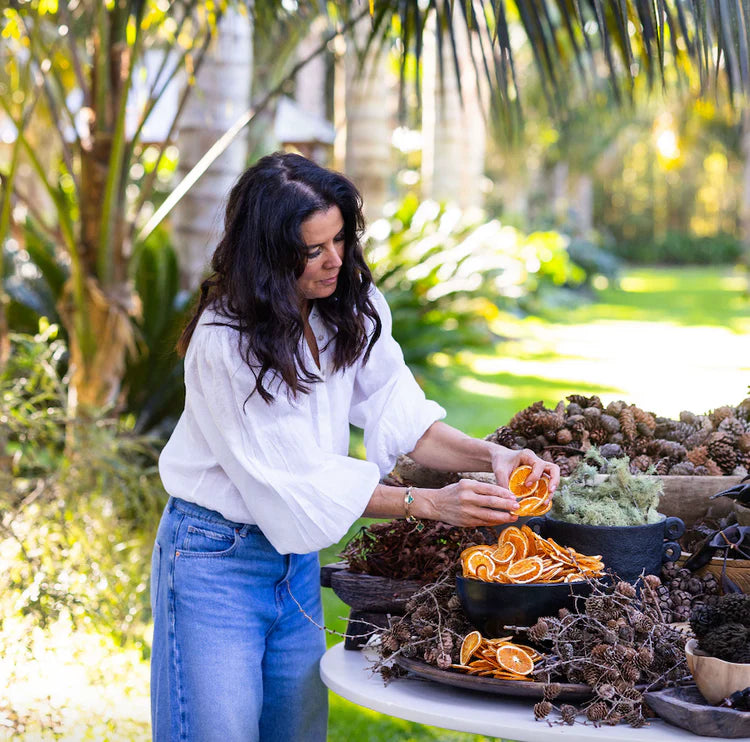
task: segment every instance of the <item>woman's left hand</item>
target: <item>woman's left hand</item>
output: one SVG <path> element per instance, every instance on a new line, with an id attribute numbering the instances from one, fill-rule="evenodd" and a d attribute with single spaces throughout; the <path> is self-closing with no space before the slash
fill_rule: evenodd
<path id="1" fill-rule="evenodd" d="M 507 488 L 511 472 L 517 467 L 523 465 L 528 465 L 532 467 L 532 472 L 526 477 L 526 484 L 532 485 L 544 474 L 549 475 L 549 486 L 546 501 L 550 500 L 559 483 L 560 477 L 560 468 L 555 464 L 541 459 L 532 451 L 528 449 L 516 450 L 509 449 L 498 445 L 492 453 L 492 468 L 499 486 Z"/>

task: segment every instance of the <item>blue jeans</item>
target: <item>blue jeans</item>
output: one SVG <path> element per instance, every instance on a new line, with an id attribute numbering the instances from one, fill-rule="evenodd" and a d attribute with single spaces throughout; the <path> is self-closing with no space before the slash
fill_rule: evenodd
<path id="1" fill-rule="evenodd" d="M 151 600 L 154 618 L 151 677 L 152 734 L 154 742 L 325 742 L 327 723 L 327 692 L 319 677 L 319 660 L 325 650 L 324 633 L 305 617 L 291 595 L 319 625 L 323 624 L 317 554 L 279 555 L 256 526 L 229 522 L 217 512 L 171 497 L 161 519 L 152 558 Z"/>

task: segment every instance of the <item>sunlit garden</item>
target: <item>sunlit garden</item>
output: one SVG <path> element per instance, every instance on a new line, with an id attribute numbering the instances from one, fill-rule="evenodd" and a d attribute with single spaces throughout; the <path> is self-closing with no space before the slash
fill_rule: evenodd
<path id="1" fill-rule="evenodd" d="M 270 2 L 18 0 L 0 13 L 0 729 L 0 740 L 151 740 L 149 693 L 153 619 L 149 600 L 152 546 L 167 497 L 159 477 L 158 459 L 185 406 L 184 366 L 174 346 L 195 307 L 222 229 L 226 194 L 245 168 L 273 151 L 295 152 L 347 175 L 361 191 L 367 224 L 362 240 L 366 259 L 392 313 L 394 337 L 422 390 L 446 409 L 446 422 L 476 438 L 485 439 L 537 402 L 547 412 L 596 398 L 605 412 L 621 400 L 661 421 L 705 417 L 724 406 L 737 416 L 736 451 L 727 451 L 727 437 L 703 441 L 705 457 L 660 453 L 641 473 L 668 475 L 677 463 L 738 480 L 750 472 L 750 423 L 740 404 L 750 396 L 750 122 L 747 111 L 749 21 L 739 5 L 711 1 L 696 15 L 693 3 L 552 3 L 331 2 Z M 329 741 L 482 740 L 491 738 L 380 714 L 330 692 Z M 323 587 L 327 646 L 339 644 L 346 634 L 349 606 Z M 550 464 L 567 450 L 582 456 L 591 443 L 585 438 L 522 439 Z M 320 552 L 321 564 L 337 563 L 349 539 L 374 521 L 361 517 L 341 540 Z M 352 425 L 349 456 L 366 458 L 363 432 Z"/>

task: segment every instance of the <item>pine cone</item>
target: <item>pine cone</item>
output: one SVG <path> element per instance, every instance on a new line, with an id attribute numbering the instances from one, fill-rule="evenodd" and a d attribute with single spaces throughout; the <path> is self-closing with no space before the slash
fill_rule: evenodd
<path id="1" fill-rule="evenodd" d="M 675 461 L 680 461 L 685 458 L 686 450 L 684 446 L 677 442 L 661 439 L 655 439 L 647 445 L 646 453 L 652 457 L 668 457 Z"/>
<path id="2" fill-rule="evenodd" d="M 631 472 L 635 473 L 647 471 L 652 464 L 650 457 L 644 454 L 631 459 L 630 466 Z"/>
<path id="3" fill-rule="evenodd" d="M 728 433 L 732 438 L 734 442 L 745 433 L 745 427 L 743 423 L 734 416 L 730 416 L 723 419 L 719 424 L 717 428 L 718 431 Z"/>
<path id="4" fill-rule="evenodd" d="M 603 411 L 603 405 L 599 397 L 596 394 L 590 397 L 586 397 L 582 395 L 573 394 L 568 396 L 567 399 L 570 403 L 574 403 L 579 405 L 583 409 L 591 407 L 595 407 Z"/>
<path id="5" fill-rule="evenodd" d="M 548 700 L 543 700 L 543 701 L 536 703 L 533 708 L 534 710 L 534 715 L 537 720 L 540 720 L 547 717 L 552 710 L 552 705 Z"/>
<path id="6" fill-rule="evenodd" d="M 631 584 L 625 581 L 619 581 L 616 585 L 615 592 L 628 598 L 633 598 L 637 595 L 635 587 Z"/>
<path id="7" fill-rule="evenodd" d="M 647 428 L 652 436 L 656 427 L 656 419 L 654 414 L 643 410 L 633 404 L 632 409 L 634 418 L 637 425 L 642 424 Z"/>
<path id="8" fill-rule="evenodd" d="M 645 719 L 639 710 L 635 710 L 630 712 L 624 716 L 624 721 L 628 723 L 631 727 L 635 728 L 639 728 L 643 727 L 646 723 Z"/>
<path id="9" fill-rule="evenodd" d="M 734 408 L 725 405 L 718 408 L 709 413 L 709 417 L 714 426 L 717 427 L 725 418 L 734 417 L 735 413 Z"/>
<path id="10" fill-rule="evenodd" d="M 509 426 L 501 426 L 492 433 L 484 438 L 484 439 L 508 448 L 513 448 L 515 443 L 515 433 Z"/>
<path id="11" fill-rule="evenodd" d="M 561 718 L 563 722 L 569 725 L 573 725 L 577 714 L 577 709 L 573 706 L 569 704 L 563 704 L 560 709 Z"/>
<path id="12" fill-rule="evenodd" d="M 583 671 L 584 680 L 586 684 L 593 687 L 600 681 L 601 673 L 598 667 L 593 665 L 591 665 L 586 667 Z"/>
<path id="13" fill-rule="evenodd" d="M 547 683 L 544 687 L 543 695 L 545 700 L 550 701 L 554 700 L 559 695 L 562 690 L 562 687 L 560 683 L 552 682 L 554 683 Z"/>
<path id="14" fill-rule="evenodd" d="M 731 474 L 737 463 L 737 456 L 732 446 L 724 442 L 709 442 L 708 449 L 711 457 L 725 474 Z"/>
<path id="15" fill-rule="evenodd" d="M 543 401 L 538 401 L 516 413 L 509 422 L 509 426 L 516 434 L 520 434 L 526 437 L 533 437 L 537 434 L 536 427 L 536 416 L 545 409 Z"/>
<path id="16" fill-rule="evenodd" d="M 636 423 L 633 411 L 629 406 L 622 409 L 619 415 L 620 428 L 626 440 L 633 441 L 637 436 L 637 432 Z"/>
<path id="17" fill-rule="evenodd" d="M 579 404 L 574 402 L 570 402 L 567 406 L 566 413 L 569 416 L 581 415 L 583 408 Z"/>
<path id="18" fill-rule="evenodd" d="M 686 449 L 690 449 L 702 446 L 706 443 L 711 434 L 712 430 L 711 428 L 700 428 L 690 435 L 683 443 Z"/>
<path id="19" fill-rule="evenodd" d="M 545 622 L 543 618 L 539 618 L 535 624 L 528 630 L 528 636 L 535 641 L 541 641 L 547 637 L 549 633 L 549 625 Z"/>
<path id="20" fill-rule="evenodd" d="M 734 662 L 736 657 L 747 649 L 748 635 L 748 629 L 740 623 L 725 623 L 711 630 L 699 639 L 699 646 L 702 650 L 715 657 L 730 662 Z"/>
<path id="21" fill-rule="evenodd" d="M 737 447 L 740 452 L 745 453 L 750 452 L 750 432 L 746 432 L 738 437 L 737 442 Z"/>
<path id="22" fill-rule="evenodd" d="M 731 593 L 720 597 L 717 607 L 723 618 L 724 622 L 738 622 L 750 629 L 750 595 L 738 593 Z"/>
<path id="23" fill-rule="evenodd" d="M 718 463 L 711 458 L 706 461 L 705 466 L 710 476 L 722 476 L 724 473 Z"/>
<path id="24" fill-rule="evenodd" d="M 668 420 L 661 422 L 664 418 L 657 418 L 657 424 L 654 433 L 655 437 L 675 442 L 682 443 L 691 435 L 696 432 L 697 428 L 696 426 L 680 421 Z"/>
<path id="25" fill-rule="evenodd" d="M 672 464 L 672 460 L 668 457 L 665 457 L 658 459 L 655 465 L 655 471 L 657 475 L 662 476 L 667 475 L 671 468 Z"/>
<path id="26" fill-rule="evenodd" d="M 718 607 L 705 604 L 697 607 L 692 610 L 690 620 L 690 625 L 693 632 L 699 641 L 712 629 L 720 624 L 722 620 Z"/>
<path id="27" fill-rule="evenodd" d="M 709 457 L 707 446 L 700 446 L 687 451 L 686 457 L 688 461 L 696 466 L 701 466 L 705 464 Z"/>
<path id="28" fill-rule="evenodd" d="M 622 448 L 619 444 L 611 443 L 606 443 L 600 447 L 600 453 L 605 459 L 616 458 L 620 458 L 624 456 L 624 452 Z"/>
<path id="29" fill-rule="evenodd" d="M 676 476 L 693 476 L 696 472 L 696 467 L 688 461 L 682 461 L 673 465 L 669 471 L 669 475 Z"/>
<path id="30" fill-rule="evenodd" d="M 641 647 L 636 654 L 635 663 L 637 667 L 643 670 L 647 670 L 650 667 L 654 660 L 654 653 L 647 647 Z"/>
<path id="31" fill-rule="evenodd" d="M 602 421 L 601 415 L 584 416 L 586 430 L 588 431 L 590 440 L 593 445 L 599 446 L 607 442 L 610 435 L 610 430 Z M 597 410 L 597 408 L 587 408 L 587 410 Z"/>
<path id="32" fill-rule="evenodd" d="M 601 721 L 607 716 L 608 708 L 606 704 L 601 701 L 597 701 L 587 708 L 586 713 L 587 718 L 591 721 Z"/>
<path id="33" fill-rule="evenodd" d="M 558 444 L 563 445 L 567 445 L 571 443 L 573 439 L 572 431 L 565 426 L 556 432 L 555 438 Z"/>

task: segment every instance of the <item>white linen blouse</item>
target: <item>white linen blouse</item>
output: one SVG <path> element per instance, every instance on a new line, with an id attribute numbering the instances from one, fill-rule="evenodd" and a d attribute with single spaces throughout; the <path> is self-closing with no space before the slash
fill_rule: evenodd
<path id="1" fill-rule="evenodd" d="M 247 398 L 256 380 L 238 350 L 238 332 L 228 327 L 208 324 L 222 318 L 209 308 L 204 311 L 192 337 L 185 359 L 186 406 L 159 459 L 159 471 L 167 493 L 221 513 L 228 520 L 257 525 L 279 553 L 308 553 L 336 543 L 363 512 L 381 477 L 391 471 L 399 454 L 411 452 L 431 423 L 445 416 L 445 410 L 425 396 L 404 361 L 402 351 L 391 335 L 392 318 L 384 296 L 373 288 L 372 298 L 383 326 L 366 365 L 359 360 L 353 366 L 334 372 L 332 335 L 313 306 L 309 319 L 319 347 L 319 370 L 304 338 L 301 342 L 308 367 L 316 370 L 322 380 L 311 385 L 311 392 L 292 398 L 281 380 L 273 384 L 274 401 L 268 404 L 256 393 Z M 349 423 L 364 429 L 367 461 L 349 457 Z"/>

